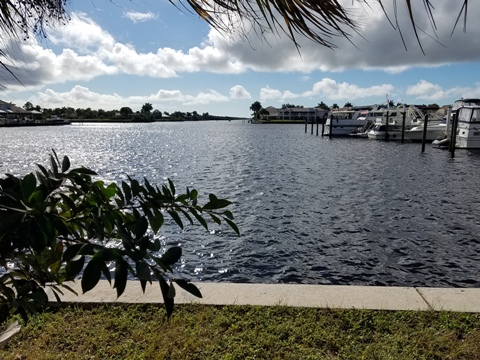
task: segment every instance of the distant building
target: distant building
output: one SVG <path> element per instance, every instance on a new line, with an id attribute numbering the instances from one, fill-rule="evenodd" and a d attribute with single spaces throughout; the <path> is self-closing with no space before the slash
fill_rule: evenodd
<path id="1" fill-rule="evenodd" d="M 0 100 L 0 125 L 19 124 L 33 122 L 37 119 L 41 119 L 43 114 L 37 111 L 28 111 L 11 103 Z"/>
<path id="2" fill-rule="evenodd" d="M 328 111 L 321 108 L 289 108 L 281 109 L 270 106 L 264 109 L 267 110 L 269 114 L 262 117 L 266 120 L 271 120 L 275 119 L 282 120 L 293 120 L 310 121 L 314 121 L 326 119 L 328 115 Z"/>

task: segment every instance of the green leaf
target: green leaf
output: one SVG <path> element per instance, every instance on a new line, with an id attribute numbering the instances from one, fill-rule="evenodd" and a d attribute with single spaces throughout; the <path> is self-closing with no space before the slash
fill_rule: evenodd
<path id="1" fill-rule="evenodd" d="M 176 263 L 180 259 L 182 255 L 182 251 L 181 247 L 176 246 L 178 247 L 172 247 L 167 250 L 161 257 L 159 260 L 165 264 L 168 265 L 172 265 Z"/>
<path id="2" fill-rule="evenodd" d="M 71 211 L 72 210 L 75 214 L 76 212 L 76 207 L 75 203 L 70 197 L 63 193 L 59 193 L 62 199 Z"/>
<path id="3" fill-rule="evenodd" d="M 75 173 L 75 174 L 92 175 L 99 175 L 94 171 L 93 170 L 83 167 L 79 168 L 77 168 L 70 171 L 70 174 Z"/>
<path id="4" fill-rule="evenodd" d="M 138 239 L 142 238 L 145 234 L 148 228 L 148 223 L 147 219 L 143 216 L 138 219 L 137 220 L 135 226 L 135 234 L 137 239 Z"/>
<path id="5" fill-rule="evenodd" d="M 88 263 L 84 270 L 81 281 L 81 285 L 83 293 L 85 293 L 95 287 L 100 279 L 102 270 L 102 265 L 105 264 L 98 260 L 92 258 Z"/>
<path id="6" fill-rule="evenodd" d="M 74 244 L 69 246 L 68 246 L 66 250 L 64 251 L 63 256 L 63 260 L 65 261 L 69 261 L 74 257 L 75 257 L 80 250 L 84 245 L 82 244 Z"/>
<path id="7" fill-rule="evenodd" d="M 154 233 L 157 234 L 160 229 L 163 225 L 164 221 L 164 218 L 162 213 L 156 209 L 153 210 L 153 215 L 149 216 L 148 219 L 151 227 Z"/>
<path id="8" fill-rule="evenodd" d="M 124 181 L 122 181 L 121 186 L 127 202 L 128 204 L 131 201 L 132 197 L 132 192 L 130 186 Z"/>
<path id="9" fill-rule="evenodd" d="M 174 285 L 173 287 L 173 283 L 170 283 L 169 290 L 167 294 L 167 297 L 171 299 L 175 299 L 174 298 L 176 294 L 176 291 Z"/>
<path id="10" fill-rule="evenodd" d="M 128 266 L 127 262 L 123 259 L 120 259 L 116 261 L 115 272 L 115 278 L 114 287 L 116 290 L 117 294 L 117 298 L 121 296 L 123 293 L 126 287 L 128 272 Z"/>
<path id="11" fill-rule="evenodd" d="M 151 185 L 148 180 L 149 179 L 144 178 L 145 187 L 146 187 L 149 192 L 155 192 L 155 189 Z"/>
<path id="12" fill-rule="evenodd" d="M 211 194 L 209 196 L 210 202 L 204 205 L 203 209 L 213 210 L 217 210 L 223 208 L 224 208 L 232 204 L 233 203 L 228 200 L 224 199 L 218 199 L 215 195 Z"/>
<path id="13" fill-rule="evenodd" d="M 73 258 L 69 261 L 67 261 L 65 269 L 66 270 L 66 274 L 68 279 L 74 279 L 82 270 L 85 262 L 85 258 L 82 254 Z"/>
<path id="14" fill-rule="evenodd" d="M 241 235 L 240 234 L 239 230 L 237 226 L 234 222 L 227 218 L 224 218 L 224 219 L 231 228 L 235 231 L 237 235 Z"/>
<path id="15" fill-rule="evenodd" d="M 172 218 L 183 231 L 183 227 L 184 229 L 183 223 L 177 212 L 172 210 L 167 210 L 167 211 Z"/>
<path id="16" fill-rule="evenodd" d="M 198 198 L 198 191 L 196 189 L 192 189 L 192 190 L 188 192 L 187 190 L 187 193 L 189 193 L 190 199 L 195 200 Z"/>
<path id="17" fill-rule="evenodd" d="M 108 199 L 109 199 L 115 196 L 117 192 L 117 187 L 115 183 L 111 183 L 106 187 L 102 187 L 101 190 L 104 196 Z"/>
<path id="18" fill-rule="evenodd" d="M 56 160 L 52 154 L 50 157 L 50 159 L 51 167 L 53 171 L 55 178 L 58 178 L 59 173 L 58 170 L 58 165 Z"/>
<path id="19" fill-rule="evenodd" d="M 234 218 L 232 212 L 228 210 L 225 210 L 222 214 L 231 220 L 235 219 Z"/>
<path id="20" fill-rule="evenodd" d="M 119 259 L 121 256 L 121 250 L 114 248 L 104 248 L 95 253 L 95 254 L 92 259 L 95 259 L 104 262 L 114 261 Z"/>
<path id="21" fill-rule="evenodd" d="M 22 183 L 22 188 L 23 198 L 27 200 L 31 197 L 36 188 L 36 178 L 34 174 L 30 173 L 23 178 Z"/>
<path id="22" fill-rule="evenodd" d="M 169 291 L 169 286 L 163 277 L 159 277 L 159 282 L 166 310 L 167 314 L 167 318 L 168 316 L 169 318 L 173 311 L 174 307 L 174 302 L 173 298 L 168 297 Z"/>
<path id="23" fill-rule="evenodd" d="M 133 196 L 137 196 L 142 192 L 142 188 L 139 183 L 136 179 L 133 179 L 129 178 L 130 180 L 132 192 Z"/>
<path id="24" fill-rule="evenodd" d="M 148 246 L 148 250 L 153 251 L 151 252 L 156 252 L 160 250 L 161 248 L 161 243 L 159 239 L 157 237 L 153 242 L 149 241 Z"/>
<path id="25" fill-rule="evenodd" d="M 28 200 L 31 204 L 35 205 L 41 203 L 44 197 L 44 195 L 42 191 L 37 189 L 33 192 Z"/>
<path id="26" fill-rule="evenodd" d="M 146 281 L 151 281 L 150 271 L 150 267 L 146 263 L 142 261 L 138 261 L 137 263 L 136 261 L 136 275 L 139 280 Z"/>
<path id="27" fill-rule="evenodd" d="M 176 192 L 176 190 L 173 182 L 169 179 L 168 178 L 169 187 L 171 192 L 171 196 L 174 197 Z"/>
<path id="28" fill-rule="evenodd" d="M 105 277 L 109 283 L 110 285 L 111 283 L 111 276 L 110 271 L 108 267 L 105 262 L 101 262 L 101 270 Z"/>
<path id="29" fill-rule="evenodd" d="M 161 259 L 155 256 L 152 256 L 151 258 L 162 270 L 166 272 L 166 271 L 173 272 L 172 268 L 168 265 L 162 262 Z M 155 271 L 155 268 L 152 269 Z"/>
<path id="30" fill-rule="evenodd" d="M 64 156 L 62 163 L 62 172 L 66 172 L 70 167 L 70 161 L 68 157 L 69 156 Z"/>
<path id="31" fill-rule="evenodd" d="M 208 225 L 206 221 L 197 211 L 193 210 L 189 211 L 194 215 L 198 222 L 207 230 L 208 230 Z"/>
<path id="32" fill-rule="evenodd" d="M 221 222 L 220 218 L 212 214 L 209 214 L 213 221 L 219 225 L 221 224 Z"/>
<path id="33" fill-rule="evenodd" d="M 40 169 L 41 173 L 45 176 L 43 177 L 48 177 L 48 173 L 44 166 L 43 166 L 40 164 L 36 164 L 36 166 Z"/>
<path id="34" fill-rule="evenodd" d="M 193 284 L 182 279 L 174 279 L 173 281 L 177 283 L 180 287 L 188 292 L 193 295 L 199 298 L 202 298 L 202 295 L 199 289 Z"/>

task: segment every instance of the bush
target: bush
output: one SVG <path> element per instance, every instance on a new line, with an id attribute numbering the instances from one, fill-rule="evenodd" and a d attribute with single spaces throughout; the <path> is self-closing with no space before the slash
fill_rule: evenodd
<path id="1" fill-rule="evenodd" d="M 110 283 L 113 279 L 118 298 L 124 291 L 129 274 L 139 280 L 143 292 L 148 282 L 158 281 L 168 316 L 173 312 L 175 291 L 174 284 L 201 298 L 200 290 L 192 283 L 174 277 L 172 267 L 181 257 L 183 251 L 178 247 L 172 247 L 161 254 L 161 244 L 156 236 L 164 223 L 164 214 L 168 214 L 182 230 L 185 222 L 200 224 L 208 230 L 207 218 L 218 224 L 225 222 L 239 235 L 239 231 L 233 220 L 233 215 L 227 208 L 231 202 L 211 194 L 207 203 L 202 206 L 197 201 L 198 192 L 194 189 L 178 195 L 172 180 L 160 187 L 151 185 L 146 178 L 143 185 L 131 177 L 119 184 L 92 180 L 96 172 L 83 167 L 70 169 L 70 160 L 66 155 L 61 162 L 54 151 L 50 156 L 50 170 L 37 163 L 39 170 L 22 177 L 7 174 L 0 182 L 0 267 L 0 306 L 5 317 L 19 312 L 24 319 L 49 305 L 45 288 L 50 287 L 58 301 L 65 290 L 74 292 L 66 282 L 77 279 L 82 272 L 81 286 L 84 293 L 93 289 L 103 275 Z M 113 265 L 114 270 L 112 275 L 108 265 Z"/>

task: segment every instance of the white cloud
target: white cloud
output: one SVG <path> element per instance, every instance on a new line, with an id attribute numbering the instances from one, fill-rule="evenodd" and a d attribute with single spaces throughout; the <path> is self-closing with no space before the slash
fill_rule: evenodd
<path id="1" fill-rule="evenodd" d="M 480 83 L 476 83 L 474 87 L 460 87 L 456 86 L 452 88 L 448 89 L 443 89 L 440 85 L 434 84 L 424 80 L 420 80 L 417 84 L 408 87 L 406 91 L 407 95 L 413 96 L 419 100 L 434 101 L 438 101 L 448 97 L 452 97 L 456 99 L 463 98 L 480 97 Z"/>
<path id="2" fill-rule="evenodd" d="M 56 46 L 64 48 L 58 54 L 33 40 L 21 44 L 15 58 L 19 64 L 20 74 L 28 86 L 42 86 L 58 82 L 75 81 L 79 79 L 89 80 L 100 75 L 125 74 L 158 78 L 172 78 L 188 73 L 206 72 L 228 74 L 238 74 L 251 70 L 259 72 L 301 72 L 305 82 L 312 71 L 341 71 L 347 69 L 382 70 L 393 75 L 415 66 L 437 66 L 454 62 L 480 59 L 480 27 L 472 21 L 466 35 L 459 31 L 450 36 L 454 21 L 451 14 L 459 10 L 458 4 L 446 3 L 434 10 L 439 27 L 434 38 L 419 32 L 425 56 L 421 51 L 412 32 L 408 17 L 399 8 L 401 19 L 399 25 L 406 39 L 408 52 L 404 47 L 398 32 L 388 22 L 385 16 L 374 6 L 371 10 L 354 7 L 351 11 L 362 16 L 359 29 L 364 38 L 357 36 L 351 38 L 358 48 L 342 38 L 333 39 L 341 48 L 333 51 L 297 37 L 301 45 L 300 55 L 288 36 L 276 37 L 267 33 L 265 42 L 253 35 L 248 41 L 241 41 L 223 36 L 213 29 L 209 33 L 206 41 L 185 51 L 166 47 L 140 53 L 134 45 L 120 42 L 84 13 L 71 13 L 71 20 L 67 25 L 49 33 L 49 38 Z M 422 15 L 426 12 L 422 4 L 415 4 L 419 25 L 433 35 L 429 24 Z M 153 13 L 127 12 L 130 19 L 152 18 Z M 469 14 L 473 18 L 480 17 L 480 9 L 472 8 Z M 352 3 L 346 0 L 346 5 L 351 9 Z M 273 96 L 265 90 L 264 97 Z"/>
<path id="3" fill-rule="evenodd" d="M 121 96 L 117 94 L 104 94 L 93 91 L 84 86 L 76 85 L 70 91 L 60 92 L 49 89 L 40 92 L 27 100 L 42 107 L 55 108 L 55 107 L 70 106 L 76 108 L 87 108 L 118 109 L 124 106 L 129 106 L 133 108 L 138 108 L 139 104 L 149 102 L 157 106 L 184 106 L 212 104 L 226 102 L 230 100 L 229 96 L 224 95 L 216 91 L 212 90 L 205 92 L 200 92 L 194 95 L 181 93 L 183 92 L 179 90 L 160 90 L 156 93 L 142 96 L 137 95 L 133 96 Z"/>
<path id="4" fill-rule="evenodd" d="M 240 85 L 236 85 L 230 89 L 230 98 L 235 99 L 251 99 L 251 95 L 250 94 L 243 86 Z"/>
<path id="5" fill-rule="evenodd" d="M 147 21 L 156 19 L 157 17 L 154 13 L 150 12 L 143 13 L 139 12 L 130 11 L 126 12 L 122 15 L 126 18 L 130 19 L 133 23 L 141 22 L 145 22 Z"/>
<path id="6" fill-rule="evenodd" d="M 339 83 L 330 78 L 325 78 L 314 84 L 311 90 L 306 90 L 300 93 L 294 93 L 288 90 L 283 90 L 273 89 L 268 86 L 260 90 L 260 99 L 263 101 L 267 100 L 278 101 L 282 101 L 301 98 L 306 99 L 316 98 L 334 101 L 341 101 L 339 100 L 350 101 L 372 97 L 377 97 L 384 98 L 385 94 L 390 93 L 394 90 L 394 86 L 390 84 L 377 85 L 377 86 L 364 87 L 354 84 L 350 84 L 345 82 Z"/>
<path id="7" fill-rule="evenodd" d="M 339 83 L 330 78 L 325 78 L 314 84 L 311 95 L 318 95 L 333 100 L 354 100 L 372 96 L 380 97 L 384 98 L 385 94 L 392 92 L 394 89 L 393 85 L 389 84 L 385 84 L 367 87 L 363 88 L 355 84 L 350 84 L 345 82 Z"/>

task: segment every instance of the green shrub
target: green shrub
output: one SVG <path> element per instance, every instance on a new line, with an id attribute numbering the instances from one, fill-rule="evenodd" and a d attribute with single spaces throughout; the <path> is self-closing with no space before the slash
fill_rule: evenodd
<path id="1" fill-rule="evenodd" d="M 198 191 L 187 189 L 185 194 L 177 194 L 173 182 L 169 180 L 167 185 L 153 186 L 145 178 L 143 185 L 131 177 L 119 184 L 93 180 L 95 172 L 83 167 L 70 169 L 70 160 L 66 155 L 61 162 L 53 150 L 50 159 L 50 170 L 38 164 L 38 171 L 19 177 L 8 174 L 0 182 L 0 267 L 0 307 L 6 317 L 19 312 L 24 319 L 45 307 L 49 303 L 45 288 L 50 287 L 58 301 L 65 290 L 74 292 L 66 282 L 74 280 L 82 273 L 81 286 L 84 293 L 93 289 L 103 275 L 110 283 L 113 278 L 117 296 L 123 294 L 129 274 L 139 280 L 143 291 L 148 283 L 158 280 L 168 316 L 173 312 L 175 291 L 174 283 L 194 295 L 202 297 L 196 285 L 174 277 L 171 266 L 179 260 L 182 254 L 181 247 L 171 247 L 160 256 L 161 244 L 156 235 L 164 224 L 164 215 L 168 214 L 182 229 L 185 221 L 192 223 L 197 222 L 208 230 L 207 218 L 218 224 L 225 222 L 239 235 L 239 231 L 233 220 L 233 215 L 227 208 L 232 202 L 210 194 L 208 203 L 200 206 L 197 199 Z M 108 264 L 114 264 L 113 274 L 109 271 Z"/>

